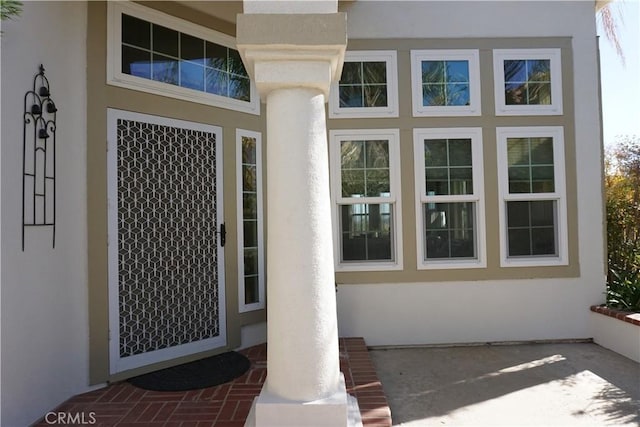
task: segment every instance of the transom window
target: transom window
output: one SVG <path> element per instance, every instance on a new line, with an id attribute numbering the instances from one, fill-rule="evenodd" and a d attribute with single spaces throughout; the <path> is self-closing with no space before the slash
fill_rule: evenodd
<path id="1" fill-rule="evenodd" d="M 414 148 L 416 179 L 416 214 L 422 225 L 418 234 L 418 268 L 462 268 L 481 267 L 485 265 L 484 248 L 484 203 L 482 197 L 483 178 L 482 169 L 482 134 L 480 128 L 432 128 L 414 130 Z"/>
<path id="2" fill-rule="evenodd" d="M 525 49 L 519 50 L 506 49 L 502 50 L 494 50 L 494 65 L 496 108 L 496 115 L 540 115 L 544 114 L 553 115 L 562 114 L 562 97 L 561 82 L 560 49 Z"/>
<path id="3" fill-rule="evenodd" d="M 108 51 L 115 56 L 110 57 L 109 83 L 173 97 L 259 114 L 259 102 L 253 86 L 237 50 L 232 47 L 236 44 L 232 38 L 141 6 L 127 2 L 109 2 L 111 41 L 113 47 Z"/>
<path id="4" fill-rule="evenodd" d="M 539 265 L 566 264 L 566 203 L 564 178 L 563 131 L 562 127 L 536 127 L 532 128 L 497 128 L 500 175 L 499 190 L 502 201 L 500 211 L 502 231 L 503 266 L 520 265 Z"/>
<path id="5" fill-rule="evenodd" d="M 346 52 L 340 81 L 332 86 L 329 114 L 331 118 L 352 117 L 398 117 L 397 78 L 397 56 L 395 51 L 350 51 Z"/>
<path id="6" fill-rule="evenodd" d="M 265 278 L 264 255 L 263 222 L 262 167 L 262 156 L 261 133 L 238 129 L 236 133 L 237 177 L 237 184 L 238 202 L 237 206 L 238 218 L 238 245 L 239 311 L 243 312 L 265 308 Z"/>
<path id="7" fill-rule="evenodd" d="M 480 92 L 479 55 L 477 50 L 411 50 L 413 116 L 445 116 L 468 115 L 480 115 Z"/>
<path id="8" fill-rule="evenodd" d="M 336 207 L 334 224 L 338 225 L 336 244 L 337 265 L 340 270 L 354 270 L 395 269 L 402 268 L 398 242 L 400 237 L 399 173 L 398 162 L 398 130 L 378 130 L 364 131 L 331 131 L 332 198 Z"/>

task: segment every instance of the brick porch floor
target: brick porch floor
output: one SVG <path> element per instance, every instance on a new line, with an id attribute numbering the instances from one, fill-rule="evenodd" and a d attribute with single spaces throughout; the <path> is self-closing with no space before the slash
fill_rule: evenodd
<path id="1" fill-rule="evenodd" d="M 262 344 L 240 351 L 251 360 L 250 370 L 242 376 L 229 383 L 204 389 L 182 392 L 159 392 L 143 390 L 125 382 L 114 383 L 105 388 L 73 397 L 54 411 L 72 414 L 84 414 L 85 421 L 89 420 L 92 412 L 96 420 L 95 426 L 142 427 L 242 427 L 255 397 L 259 394 L 266 377 L 266 345 Z M 392 426 L 390 410 L 380 382 L 369 356 L 364 340 L 360 338 L 341 338 L 339 341 L 341 370 L 344 374 L 348 393 L 357 398 L 365 427 L 388 427 Z M 50 425 L 43 419 L 36 426 L 40 427 Z"/>

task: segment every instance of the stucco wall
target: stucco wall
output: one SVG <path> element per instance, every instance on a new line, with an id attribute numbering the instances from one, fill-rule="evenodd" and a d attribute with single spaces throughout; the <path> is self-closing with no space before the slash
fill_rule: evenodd
<path id="1" fill-rule="evenodd" d="M 1 233 L 2 292 L 1 301 L 1 426 L 24 426 L 32 423 L 72 395 L 85 391 L 88 383 L 88 342 L 86 221 L 86 4 L 79 2 L 24 2 L 22 15 L 13 21 L 3 21 L 1 40 L 2 137 L 1 154 Z M 42 62 L 45 67 L 53 98 L 57 106 L 57 214 L 56 247 L 52 250 L 51 231 L 40 228 L 26 231 L 24 253 L 21 249 L 22 148 L 23 132 L 23 100 L 25 92 L 32 88 L 33 78 Z"/>
<path id="2" fill-rule="evenodd" d="M 424 281 L 414 280 L 410 283 L 378 280 L 341 280 L 337 296 L 340 334 L 344 336 L 363 336 L 369 345 L 425 344 L 573 338 L 586 338 L 594 335 L 589 326 L 589 305 L 603 301 L 605 278 L 601 169 L 602 159 L 598 88 L 597 50 L 594 6 L 593 2 L 370 2 L 354 2 L 347 10 L 349 39 L 474 38 L 571 37 L 572 61 L 570 69 L 574 85 L 574 98 L 565 100 L 565 105 L 572 102 L 575 128 L 575 150 L 566 153 L 577 165 L 576 175 L 578 254 L 578 277 L 550 278 L 531 278 L 523 276 L 500 280 L 493 280 L 445 281 L 424 271 Z M 425 119 L 423 127 L 429 127 L 429 119 Z M 414 200 L 402 200 L 410 206 Z M 481 96 L 494 96 L 486 91 Z"/>

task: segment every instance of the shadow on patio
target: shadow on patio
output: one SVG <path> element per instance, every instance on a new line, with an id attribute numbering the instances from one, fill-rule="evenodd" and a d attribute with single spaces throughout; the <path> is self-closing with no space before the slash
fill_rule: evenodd
<path id="1" fill-rule="evenodd" d="M 640 365 L 628 359 L 594 344 L 583 343 L 579 344 L 536 344 L 505 346 L 490 346 L 372 350 L 370 354 L 389 400 L 394 425 L 543 425 L 547 426 L 564 425 L 638 425 L 640 418 Z"/>

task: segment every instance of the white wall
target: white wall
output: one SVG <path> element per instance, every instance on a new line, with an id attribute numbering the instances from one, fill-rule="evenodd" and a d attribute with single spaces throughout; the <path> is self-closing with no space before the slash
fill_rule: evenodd
<path id="1" fill-rule="evenodd" d="M 580 278 L 571 279 L 392 284 L 340 285 L 338 295 L 338 316 L 341 336 L 363 336 L 369 345 L 443 343 L 572 338 L 585 338 L 594 336 L 589 327 L 589 305 L 604 302 L 605 277 L 601 183 L 601 164 L 596 32 L 594 3 L 590 1 L 548 2 L 499 1 L 495 2 L 365 1 L 354 2 L 347 11 L 349 38 L 453 38 L 476 37 L 572 37 L 575 95 L 576 163 L 578 167 L 578 221 Z"/>
<path id="2" fill-rule="evenodd" d="M 73 395 L 86 390 L 88 382 L 87 238 L 86 213 L 86 4 L 82 2 L 34 2 L 26 1 L 20 18 L 3 22 L 1 37 L 1 121 L 1 233 L 1 287 L 1 426 L 26 426 Z M 26 232 L 25 252 L 21 252 L 21 221 L 23 102 L 25 92 L 32 88 L 33 78 L 42 62 L 45 67 L 53 99 L 58 107 L 57 127 L 57 232 L 55 249 L 51 249 L 51 233 L 43 229 Z"/>

